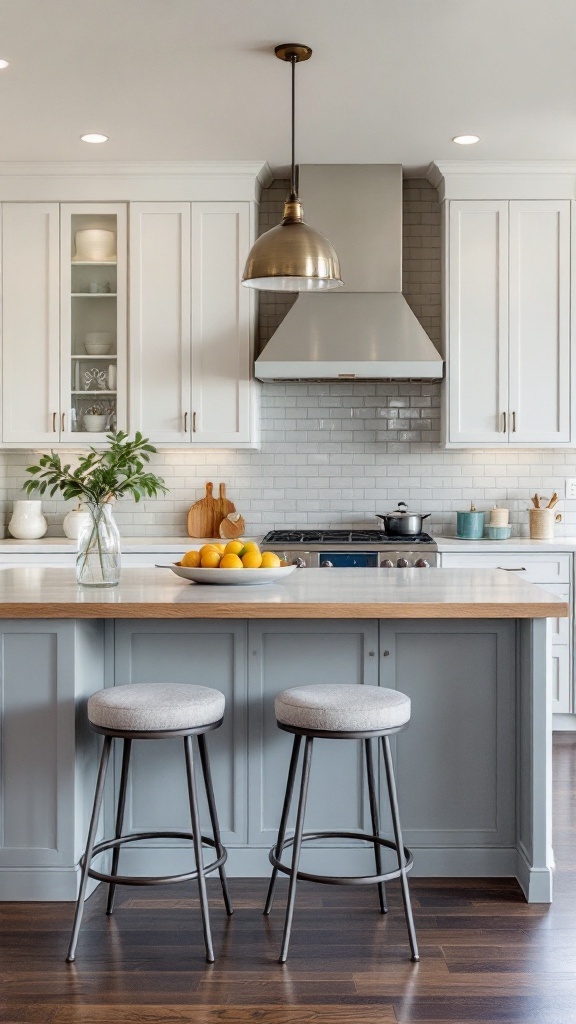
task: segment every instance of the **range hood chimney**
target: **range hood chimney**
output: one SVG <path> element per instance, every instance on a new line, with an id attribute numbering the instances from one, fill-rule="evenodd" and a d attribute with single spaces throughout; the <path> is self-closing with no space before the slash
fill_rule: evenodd
<path id="1" fill-rule="evenodd" d="M 402 295 L 402 165 L 305 165 L 300 167 L 299 186 L 306 218 L 332 242 L 339 257 L 344 285 L 338 292 L 301 294 L 255 362 L 255 377 L 266 382 L 299 381 L 433 380 L 442 378 L 443 361 Z"/>

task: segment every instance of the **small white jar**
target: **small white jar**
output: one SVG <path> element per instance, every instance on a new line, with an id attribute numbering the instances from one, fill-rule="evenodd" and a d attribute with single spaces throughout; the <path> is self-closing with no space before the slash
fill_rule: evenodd
<path id="1" fill-rule="evenodd" d="M 8 525 L 9 532 L 14 538 L 25 540 L 39 539 L 46 534 L 48 527 L 45 517 L 41 512 L 41 500 L 16 500 L 13 505 L 13 513 Z"/>
<path id="2" fill-rule="evenodd" d="M 90 514 L 81 501 L 76 507 L 68 512 L 63 521 L 63 531 L 66 537 L 73 540 L 77 540 L 79 535 L 80 528 L 85 521 L 90 519 Z"/>

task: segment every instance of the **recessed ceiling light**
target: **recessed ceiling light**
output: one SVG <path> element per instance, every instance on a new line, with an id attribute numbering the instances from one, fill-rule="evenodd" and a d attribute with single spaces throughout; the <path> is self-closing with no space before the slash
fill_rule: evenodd
<path id="1" fill-rule="evenodd" d="M 462 145 L 471 145 L 480 142 L 480 137 L 476 135 L 470 134 L 466 134 L 464 135 L 460 135 L 453 137 L 452 142 Z"/>
<path id="2" fill-rule="evenodd" d="M 9 66 L 9 61 L 8 61 L 4 59 L 0 59 L 0 69 L 3 69 Z"/>
<path id="3" fill-rule="evenodd" d="M 89 133 L 81 136 L 81 140 L 88 143 L 96 144 L 103 143 L 108 141 L 109 137 L 103 134 L 97 133 Z"/>

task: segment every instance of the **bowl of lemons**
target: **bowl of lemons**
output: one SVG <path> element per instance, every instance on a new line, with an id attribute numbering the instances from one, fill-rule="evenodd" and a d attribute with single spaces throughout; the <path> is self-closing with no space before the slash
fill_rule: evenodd
<path id="1" fill-rule="evenodd" d="M 296 566 L 281 560 L 275 552 L 261 550 L 256 542 L 237 539 L 224 544 L 215 542 L 206 544 L 198 550 L 194 549 L 186 552 L 180 561 L 169 566 L 175 574 L 191 582 L 207 584 L 232 585 L 258 585 L 275 582 L 283 579 L 295 570 Z"/>

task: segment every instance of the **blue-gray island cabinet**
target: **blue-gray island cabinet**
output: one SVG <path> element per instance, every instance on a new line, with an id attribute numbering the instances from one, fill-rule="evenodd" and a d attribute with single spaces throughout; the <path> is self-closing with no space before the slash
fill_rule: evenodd
<path id="1" fill-rule="evenodd" d="M 209 739 L 223 839 L 229 850 L 229 875 L 268 876 L 268 851 L 276 834 L 291 739 L 275 727 L 273 696 L 290 685 L 326 681 L 398 688 L 412 697 L 412 721 L 397 741 L 395 755 L 405 840 L 414 853 L 415 875 L 516 876 L 530 902 L 548 902 L 552 899 L 551 798 L 551 698 L 545 680 L 551 618 L 568 615 L 566 603 L 504 572 L 477 570 L 299 570 L 280 585 L 257 587 L 212 587 L 192 586 L 161 570 L 127 569 L 118 588 L 96 591 L 77 587 L 70 569 L 45 567 L 0 570 L 0 626 L 2 705 L 2 763 L 0 857 L 0 900 L 74 900 L 78 871 L 92 798 L 99 740 L 85 725 L 85 701 L 98 688 L 132 682 L 187 682 L 219 687 L 226 695 L 225 723 Z M 181 745 L 171 740 L 135 745 L 126 824 L 133 831 L 189 829 Z M 307 828 L 365 829 L 370 812 L 360 770 L 361 744 L 343 741 L 315 744 Z M 127 847 L 121 854 L 126 871 L 166 873 L 183 870 L 193 854 L 188 846 L 166 843 L 161 848 Z M 339 844 L 305 850 L 310 870 L 362 873 L 372 870 L 372 848 Z M 111 798 L 105 809 L 107 833 L 113 830 Z M 387 836 L 391 825 L 384 815 L 382 829 Z"/>

